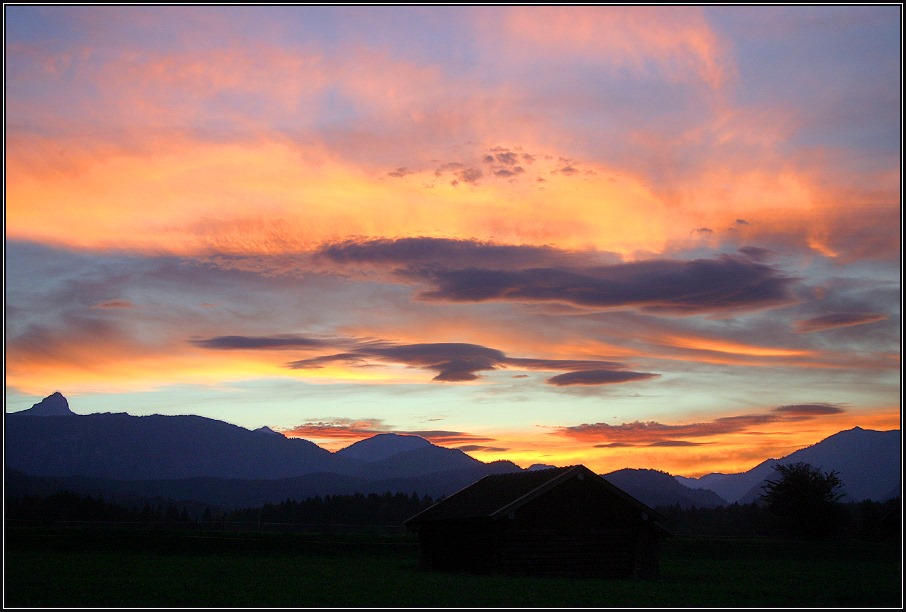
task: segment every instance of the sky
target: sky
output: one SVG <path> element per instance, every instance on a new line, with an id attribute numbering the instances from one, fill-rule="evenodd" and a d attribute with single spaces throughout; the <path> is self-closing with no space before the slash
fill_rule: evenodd
<path id="1" fill-rule="evenodd" d="M 155 6 L 5 6 L 5 397 L 7 413 L 23 410 L 59 390 L 76 413 L 195 414 L 254 429 L 265 426 L 334 451 L 379 433 L 414 434 L 485 461 L 587 466 L 602 474 L 629 466 L 687 476 L 744 471 L 850 428 L 901 428 L 901 5 L 864 6 Z"/>

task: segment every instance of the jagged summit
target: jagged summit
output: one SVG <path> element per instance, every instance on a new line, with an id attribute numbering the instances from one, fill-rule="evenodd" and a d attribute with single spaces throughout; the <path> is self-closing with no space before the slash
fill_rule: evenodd
<path id="1" fill-rule="evenodd" d="M 56 391 L 28 409 L 13 414 L 27 415 L 32 416 L 64 416 L 76 414 L 70 410 L 68 400 L 58 391 Z"/>
<path id="2" fill-rule="evenodd" d="M 263 426 L 259 428 L 258 428 L 252 431 L 263 433 L 283 436 L 285 434 L 275 431 L 267 426 Z"/>

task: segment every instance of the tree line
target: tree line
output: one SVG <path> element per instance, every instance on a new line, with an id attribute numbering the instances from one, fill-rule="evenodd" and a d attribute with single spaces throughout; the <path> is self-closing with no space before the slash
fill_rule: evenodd
<path id="1" fill-rule="evenodd" d="M 868 500 L 856 503 L 841 503 L 843 484 L 836 471 L 823 471 L 807 463 L 801 462 L 793 464 L 775 464 L 775 478 L 766 480 L 758 502 L 703 509 L 696 508 L 664 507 L 658 508 L 667 518 L 669 529 L 676 533 L 695 535 L 730 536 L 770 536 L 809 540 L 854 538 L 876 540 L 900 540 L 902 520 L 900 498 L 879 502 Z"/>
<path id="2" fill-rule="evenodd" d="M 281 502 L 226 511 L 195 503 L 159 499 L 130 504 L 111 501 L 69 491 L 63 491 L 47 496 L 10 497 L 6 501 L 6 524 L 65 523 L 110 523 L 194 528 L 273 529 L 291 530 L 292 526 L 377 526 L 401 528 L 405 520 L 439 501 L 416 493 L 357 494 L 314 496 L 300 501 L 288 498 Z M 677 535 L 743 537 L 763 536 L 808 539 L 852 538 L 897 541 L 901 538 L 902 515 L 900 498 L 881 502 L 840 503 L 842 482 L 835 472 L 824 472 L 807 464 L 776 465 L 776 478 L 768 480 L 758 502 L 706 508 L 671 506 L 654 508 L 665 517 L 667 530 Z"/>
<path id="3" fill-rule="evenodd" d="M 104 500 L 102 496 L 95 497 L 70 491 L 62 491 L 46 496 L 30 495 L 6 499 L 6 519 L 20 523 L 79 523 L 154 524 L 175 527 L 202 526 L 215 527 L 226 524 L 241 524 L 250 527 L 281 524 L 402 526 L 403 521 L 433 504 L 436 500 L 426 495 L 400 493 L 333 495 L 310 497 L 301 501 L 287 499 L 279 503 L 226 511 L 195 503 L 166 500 L 158 500 L 132 504 Z"/>

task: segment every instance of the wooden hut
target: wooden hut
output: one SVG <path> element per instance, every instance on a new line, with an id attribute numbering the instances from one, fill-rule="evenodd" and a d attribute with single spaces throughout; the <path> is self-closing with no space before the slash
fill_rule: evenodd
<path id="1" fill-rule="evenodd" d="M 652 577 L 658 572 L 658 544 L 668 533 L 659 523 L 664 517 L 582 465 L 567 467 L 489 475 L 406 520 L 404 525 L 418 533 L 420 567 L 431 570 L 613 577 Z"/>

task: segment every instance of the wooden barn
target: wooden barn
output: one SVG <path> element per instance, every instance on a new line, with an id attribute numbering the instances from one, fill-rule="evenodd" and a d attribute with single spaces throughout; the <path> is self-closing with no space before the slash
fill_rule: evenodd
<path id="1" fill-rule="evenodd" d="M 568 467 L 490 475 L 446 498 L 405 521 L 406 526 L 418 534 L 420 549 L 420 566 L 425 569 L 453 571 L 586 576 L 591 577 L 651 577 L 657 574 L 659 541 L 670 534 L 658 524 L 664 517 L 582 465 Z"/>

